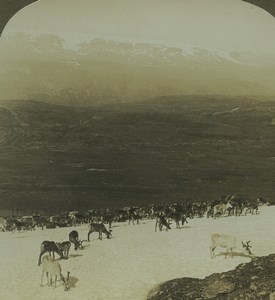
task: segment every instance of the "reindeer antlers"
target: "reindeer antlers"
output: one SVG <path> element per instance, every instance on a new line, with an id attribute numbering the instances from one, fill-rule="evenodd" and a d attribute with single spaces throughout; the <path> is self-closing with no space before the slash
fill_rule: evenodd
<path id="1" fill-rule="evenodd" d="M 242 241 L 243 246 L 245 247 L 252 248 L 252 246 L 248 244 L 251 242 L 249 241 L 245 243 L 247 244 L 245 245 Z"/>
<path id="2" fill-rule="evenodd" d="M 252 251 L 251 253 L 250 248 L 253 248 L 251 247 L 253 246 L 249 245 L 250 241 L 246 242 L 246 244 L 244 244 L 243 240 L 242 243 L 243 248 L 245 248 L 245 250 L 250 254 L 248 255 L 252 255 Z"/>

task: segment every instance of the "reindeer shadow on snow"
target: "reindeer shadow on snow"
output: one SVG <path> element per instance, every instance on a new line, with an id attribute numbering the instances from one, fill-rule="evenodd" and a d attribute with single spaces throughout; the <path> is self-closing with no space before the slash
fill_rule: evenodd
<path id="1" fill-rule="evenodd" d="M 119 224 L 117 225 L 112 225 L 112 228 L 115 228 L 120 227 L 128 224 Z"/>
<path id="2" fill-rule="evenodd" d="M 191 229 L 193 227 L 189 226 L 182 226 L 178 229 Z"/>
<path id="3" fill-rule="evenodd" d="M 27 238 L 29 237 L 25 235 L 26 236 L 20 235 L 22 236 L 16 236 L 16 239 L 20 239 Z"/>
<path id="4" fill-rule="evenodd" d="M 92 246 L 88 244 L 89 245 L 82 245 L 81 250 L 85 250 L 87 248 Z M 89 241 L 85 240 L 83 241 L 87 242 Z"/>
<path id="5" fill-rule="evenodd" d="M 81 257 L 84 255 L 82 254 L 71 254 L 70 253 L 69 258 L 74 258 Z"/>
<path id="6" fill-rule="evenodd" d="M 228 256 L 230 256 L 230 258 L 232 254 L 232 257 L 239 257 L 252 258 L 257 257 L 255 256 L 241 252 L 233 251 L 232 252 L 228 251 L 223 251 L 225 252 L 220 252 L 217 254 L 214 255 L 217 256 L 224 256 L 226 258 Z"/>
<path id="7" fill-rule="evenodd" d="M 78 278 L 71 276 L 70 276 L 68 280 L 68 285 L 69 289 L 74 288 L 78 287 L 76 285 L 76 283 L 80 280 Z"/>

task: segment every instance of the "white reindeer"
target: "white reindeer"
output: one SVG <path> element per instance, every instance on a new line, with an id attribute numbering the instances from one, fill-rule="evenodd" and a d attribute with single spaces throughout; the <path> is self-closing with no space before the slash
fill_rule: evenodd
<path id="1" fill-rule="evenodd" d="M 211 258 L 214 258 L 215 256 L 214 249 L 219 246 L 226 249 L 225 254 L 225 259 L 230 251 L 230 253 L 232 258 L 233 258 L 233 249 L 240 248 L 236 237 L 230 235 L 214 233 L 211 237 L 212 244 L 210 248 L 210 254 Z M 252 254 L 250 250 L 251 246 L 249 245 L 250 241 L 248 241 L 245 245 L 242 241 L 242 248 L 243 248 L 247 251 L 249 256 L 252 256 Z"/>
<path id="2" fill-rule="evenodd" d="M 52 278 L 55 277 L 54 288 L 56 288 L 57 277 L 61 278 L 60 279 L 60 281 L 62 281 L 65 287 L 64 288 L 65 291 L 68 291 L 69 287 L 68 282 L 69 276 L 69 272 L 68 272 L 66 280 L 64 277 L 61 272 L 61 268 L 60 264 L 51 257 L 48 255 L 47 255 L 42 258 L 42 268 L 41 285 L 43 288 L 43 280 L 44 274 L 46 271 L 47 279 L 47 284 L 51 286 L 52 286 Z M 49 280 L 49 275 L 50 277 L 50 283 Z"/>
<path id="3" fill-rule="evenodd" d="M 214 258 L 215 256 L 214 249 L 219 246 L 226 249 L 225 256 L 226 259 L 229 250 L 231 254 L 231 257 L 233 257 L 233 249 L 237 248 L 237 241 L 236 237 L 230 236 L 230 235 L 214 233 L 211 237 L 212 244 L 210 248 L 210 252 L 211 258 Z"/>

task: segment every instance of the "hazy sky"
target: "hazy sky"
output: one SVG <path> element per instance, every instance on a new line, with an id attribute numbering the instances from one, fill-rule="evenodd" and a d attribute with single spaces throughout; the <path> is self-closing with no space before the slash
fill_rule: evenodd
<path id="1" fill-rule="evenodd" d="M 76 0 L 41 0 L 23 9 L 12 18 L 4 30 L 4 35 L 16 32 L 24 32 L 32 34 L 49 33 L 57 34 L 66 39 L 70 46 L 86 40 L 91 40 L 95 38 L 104 38 L 112 40 L 135 42 L 149 42 L 185 48 L 191 46 L 230 51 L 247 51 L 275 53 L 275 19 L 264 10 L 239 0 Z"/>

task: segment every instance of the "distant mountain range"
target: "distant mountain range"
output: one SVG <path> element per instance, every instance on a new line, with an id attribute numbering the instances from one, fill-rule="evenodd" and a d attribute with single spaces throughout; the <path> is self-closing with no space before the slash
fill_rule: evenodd
<path id="1" fill-rule="evenodd" d="M 33 99 L 69 105 L 80 104 L 85 106 L 102 103 L 129 102 L 134 102 L 161 96 L 175 96 L 187 94 L 200 95 L 253 95 L 269 97 L 275 95 L 275 89 L 273 79 L 275 75 L 274 67 L 275 60 L 272 56 L 257 57 L 247 53 L 216 51 L 209 49 L 201 49 L 190 46 L 183 49 L 145 43 L 126 43 L 110 41 L 99 39 L 80 44 L 77 50 L 73 51 L 64 48 L 60 39 L 55 36 L 41 37 L 37 40 L 29 40 L 21 36 L 22 41 L 16 45 L 17 39 L 9 41 L 2 47 L 1 68 L 0 86 L 2 99 Z M 20 49 L 19 45 L 23 45 Z"/>
<path id="2" fill-rule="evenodd" d="M 214 97 L 183 96 L 179 97 L 162 97 L 134 103 L 111 104 L 89 107 L 72 107 L 34 101 L 0 101 L 0 162 L 1 166 L 0 179 L 0 208 L 11 207 L 23 207 L 57 209 L 73 209 L 103 207 L 109 206 L 116 207 L 132 205 L 180 201 L 188 199 L 205 201 L 229 194 L 242 195 L 247 198 L 264 197 L 272 202 L 274 198 L 275 158 L 274 154 L 275 142 L 275 102 L 260 102 L 255 99 L 240 97 Z"/>

